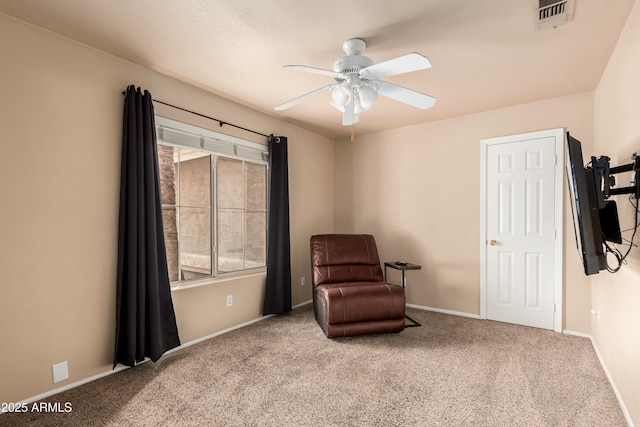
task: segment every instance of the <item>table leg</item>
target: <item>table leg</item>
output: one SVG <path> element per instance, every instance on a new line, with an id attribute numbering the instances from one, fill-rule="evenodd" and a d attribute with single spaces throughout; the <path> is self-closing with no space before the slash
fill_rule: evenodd
<path id="1" fill-rule="evenodd" d="M 422 326 L 421 324 L 414 319 L 409 316 L 405 314 L 405 318 L 411 322 L 413 322 L 409 324 L 405 324 L 405 327 L 417 327 Z M 403 290 L 405 287 L 405 272 L 406 271 L 402 270 L 402 277 L 401 282 Z"/>

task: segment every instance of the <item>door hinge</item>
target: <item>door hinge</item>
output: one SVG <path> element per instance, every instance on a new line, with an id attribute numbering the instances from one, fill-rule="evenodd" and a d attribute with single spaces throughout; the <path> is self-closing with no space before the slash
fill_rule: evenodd
<path id="1" fill-rule="evenodd" d="M 553 313 L 556 313 L 556 303 L 554 303 L 553 309 Z"/>

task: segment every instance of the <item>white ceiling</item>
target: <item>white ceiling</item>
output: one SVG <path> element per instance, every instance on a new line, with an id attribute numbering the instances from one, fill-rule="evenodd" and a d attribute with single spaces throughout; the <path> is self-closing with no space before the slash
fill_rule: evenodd
<path id="1" fill-rule="evenodd" d="M 141 0 L 1 0 L 0 11 L 144 66 L 159 71 L 332 138 L 349 136 L 352 129 L 341 125 L 341 113 L 329 105 L 330 93 L 326 92 L 284 111 L 275 112 L 273 106 L 332 82 L 330 77 L 281 68 L 286 64 L 301 64 L 330 69 L 338 58 L 344 55 L 341 44 L 348 38 L 361 37 L 369 44 L 364 53 L 378 63 L 411 52 L 418 52 L 428 57 L 433 65 L 432 69 L 386 78 L 393 82 L 438 98 L 435 107 L 425 111 L 380 97 L 372 109 L 362 114 L 354 130 L 362 134 L 457 116 L 595 89 L 635 0 L 576 0 L 574 21 L 554 29 L 537 30 L 537 0 Z"/>

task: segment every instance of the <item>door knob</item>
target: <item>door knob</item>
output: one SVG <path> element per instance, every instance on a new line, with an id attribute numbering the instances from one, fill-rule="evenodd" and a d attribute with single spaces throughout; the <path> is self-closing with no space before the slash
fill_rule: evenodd
<path id="1" fill-rule="evenodd" d="M 497 241 L 495 240 L 490 240 L 490 245 L 495 246 L 497 245 Z"/>

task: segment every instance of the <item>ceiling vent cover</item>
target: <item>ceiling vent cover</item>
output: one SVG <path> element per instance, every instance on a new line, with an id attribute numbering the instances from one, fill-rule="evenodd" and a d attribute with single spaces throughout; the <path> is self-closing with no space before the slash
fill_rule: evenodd
<path id="1" fill-rule="evenodd" d="M 573 20 L 575 0 L 539 0 L 538 23 L 538 28 L 540 29 L 555 28 L 560 25 L 567 23 Z"/>

